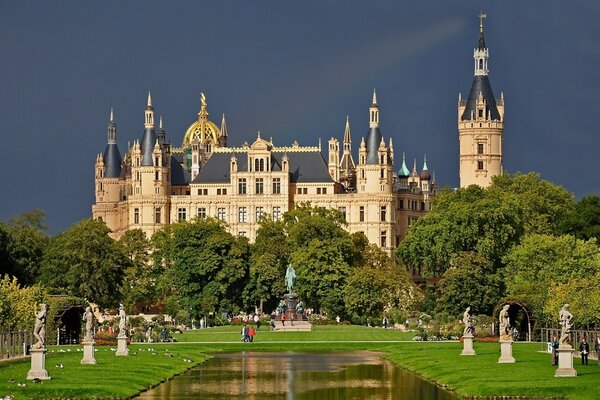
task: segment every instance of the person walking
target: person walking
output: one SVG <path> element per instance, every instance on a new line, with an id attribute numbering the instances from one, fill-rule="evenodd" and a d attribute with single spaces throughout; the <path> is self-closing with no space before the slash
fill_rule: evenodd
<path id="1" fill-rule="evenodd" d="M 291 326 L 294 326 L 294 314 L 292 314 L 294 313 L 290 314 L 290 322 Z"/>
<path id="2" fill-rule="evenodd" d="M 552 364 L 550 364 L 554 366 L 558 365 L 558 353 L 557 351 L 559 346 L 559 342 L 556 336 L 554 335 L 552 338 L 551 344 L 552 352 Z"/>
<path id="3" fill-rule="evenodd" d="M 280 320 L 281 318 L 282 326 L 285 326 L 285 321 L 286 319 L 285 314 L 282 314 Z"/>
<path id="4" fill-rule="evenodd" d="M 596 355 L 598 361 L 598 365 L 600 365 L 600 336 L 597 336 L 596 341 L 595 347 Z"/>
<path id="5" fill-rule="evenodd" d="M 254 317 L 254 321 L 256 325 L 256 332 L 259 332 L 260 330 L 261 323 L 260 318 L 257 313 L 256 315 L 255 313 Z"/>
<path id="6" fill-rule="evenodd" d="M 383 328 L 386 329 L 387 329 L 388 321 L 387 317 L 384 316 L 382 323 L 383 323 Z"/>
<path id="7" fill-rule="evenodd" d="M 248 342 L 249 340 L 249 329 L 248 324 L 245 324 L 242 331 L 243 336 L 243 340 L 244 342 Z"/>
<path id="8" fill-rule="evenodd" d="M 270 329 L 271 331 L 275 331 L 276 324 L 275 323 L 275 315 L 273 314 L 271 314 L 270 323 Z"/>
<path id="9" fill-rule="evenodd" d="M 579 350 L 581 354 L 582 364 L 583 365 L 588 365 L 588 357 L 590 349 L 589 344 L 586 337 L 584 336 L 581 343 L 580 342 Z"/>
<path id="10" fill-rule="evenodd" d="M 249 342 L 251 342 L 252 344 L 255 335 L 255 331 L 253 327 L 251 326 L 249 326 L 248 332 Z"/>

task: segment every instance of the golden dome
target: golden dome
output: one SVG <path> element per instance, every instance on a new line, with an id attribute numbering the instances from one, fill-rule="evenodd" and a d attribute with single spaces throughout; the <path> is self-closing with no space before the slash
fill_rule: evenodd
<path id="1" fill-rule="evenodd" d="M 198 114 L 198 120 L 191 124 L 185 132 L 184 138 L 182 146 L 185 147 L 190 146 L 192 142 L 196 141 L 203 144 L 211 143 L 212 144 L 219 144 L 219 140 L 221 136 L 221 131 L 216 124 L 208 120 L 208 116 L 206 99 L 203 93 L 201 93 L 201 108 Z"/>

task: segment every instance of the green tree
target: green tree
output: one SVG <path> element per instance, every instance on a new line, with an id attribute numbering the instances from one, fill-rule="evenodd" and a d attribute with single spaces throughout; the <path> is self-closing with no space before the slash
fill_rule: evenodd
<path id="1" fill-rule="evenodd" d="M 451 260 L 451 268 L 446 271 L 440 281 L 438 287 L 439 294 L 437 301 L 436 312 L 444 312 L 450 315 L 460 315 L 467 307 L 471 307 L 474 312 L 481 314 L 491 315 L 494 308 L 503 296 L 504 288 L 502 279 L 487 259 L 474 252 L 461 252 Z"/>
<path id="2" fill-rule="evenodd" d="M 13 276 L 15 275 L 15 264 L 10 251 L 12 244 L 13 239 L 10 233 L 8 227 L 4 223 L 0 221 L 0 276 L 6 274 Z"/>
<path id="3" fill-rule="evenodd" d="M 21 283 L 28 285 L 33 284 L 37 279 L 44 252 L 49 243 L 50 239 L 46 234 L 45 213 L 41 210 L 34 210 L 9 219 L 7 227 L 12 238 L 8 247 L 10 254 L 10 258 L 14 264 L 13 273 Z"/>
<path id="4" fill-rule="evenodd" d="M 565 215 L 575 208 L 574 195 L 570 193 L 564 188 L 542 179 L 539 173 L 517 173 L 512 175 L 506 174 L 494 177 L 492 184 L 488 191 L 493 194 L 497 192 L 501 194 L 511 194 L 515 199 L 523 213 L 524 234 L 555 234 L 560 231 L 560 227 Z"/>
<path id="5" fill-rule="evenodd" d="M 371 244 L 363 250 L 361 264 L 349 275 L 344 291 L 344 300 L 346 309 L 356 322 L 369 317 L 379 317 L 382 313 L 392 310 L 404 311 L 414 309 L 423 301 L 423 296 L 420 290 L 413 282 L 406 269 L 392 260 L 387 254 L 376 246 Z"/>
<path id="6" fill-rule="evenodd" d="M 297 278 L 296 284 L 294 289 L 307 306 L 325 312 L 344 315 L 344 309 L 343 290 L 348 276 L 354 266 L 353 262 L 356 258 L 353 239 L 342 227 L 345 223 L 342 213 L 336 210 L 301 204 L 294 210 L 284 214 L 284 226 L 290 251 L 290 260 L 296 270 Z"/>
<path id="7" fill-rule="evenodd" d="M 129 265 L 125 268 L 123 282 L 121 289 L 121 295 L 125 306 L 129 309 L 136 309 L 139 311 L 146 312 L 148 307 L 156 302 L 160 296 L 159 281 L 160 275 L 162 271 L 162 265 L 153 263 L 150 256 L 151 244 L 142 230 L 138 229 L 133 229 L 125 232 L 119 241 L 129 261 Z"/>
<path id="8" fill-rule="evenodd" d="M 237 238 L 226 232 L 221 222 L 211 218 L 207 219 L 196 219 L 191 222 L 182 221 L 174 224 L 162 235 L 157 237 L 165 247 L 162 252 L 165 257 L 160 264 L 167 263 L 168 267 L 165 273 L 166 283 L 170 289 L 169 298 L 167 302 L 168 310 L 173 313 L 178 309 L 189 310 L 192 316 L 196 317 L 205 312 L 219 311 L 238 312 L 242 304 L 242 292 L 247 283 L 249 246 L 246 238 Z"/>
<path id="9" fill-rule="evenodd" d="M 598 317 L 600 314 L 600 287 L 598 283 L 600 279 L 600 270 L 595 276 L 572 280 L 566 283 L 559 283 L 551 285 L 548 292 L 548 299 L 544 306 L 544 313 L 548 319 L 558 319 L 559 311 L 564 304 L 568 302 L 570 311 L 574 316 L 574 323 L 578 328 L 591 327 L 598 323 Z"/>
<path id="10" fill-rule="evenodd" d="M 546 306 L 550 298 L 550 289 L 554 286 L 578 281 L 593 280 L 600 269 L 600 250 L 595 240 L 584 241 L 569 235 L 557 237 L 546 235 L 529 235 L 524 238 L 522 243 L 512 249 L 505 259 L 507 265 L 505 271 L 508 296 L 515 298 L 519 298 L 527 302 L 532 308 L 533 313 L 539 318 L 555 321 L 556 316 L 543 311 L 553 309 Z"/>
<path id="11" fill-rule="evenodd" d="M 267 310 L 274 309 L 277 303 L 285 292 L 285 284 L 284 279 L 285 271 L 289 258 L 289 248 L 282 221 L 274 221 L 267 217 L 262 217 L 255 242 L 251 247 L 250 268 L 249 282 L 244 291 L 244 297 L 246 306 L 259 304 L 261 311 L 265 305 Z"/>
<path id="12" fill-rule="evenodd" d="M 41 269 L 40 282 L 53 291 L 83 298 L 95 303 L 103 307 L 115 306 L 121 300 L 119 295 L 125 268 L 129 265 L 129 261 L 121 245 L 108 236 L 109 230 L 103 222 L 98 220 L 88 219 L 74 225 L 65 231 L 52 238 L 44 255 Z"/>
<path id="13" fill-rule="evenodd" d="M 29 329 L 33 326 L 35 318 L 35 313 L 38 303 L 44 302 L 45 294 L 42 288 L 36 285 L 29 287 L 21 287 L 15 277 L 11 277 L 4 275 L 0 280 L 0 331 L 13 331 Z"/>
<path id="14" fill-rule="evenodd" d="M 573 208 L 573 196 L 561 187 L 540 179 L 539 175 L 531 173 L 510 175 L 506 174 L 494 178 L 492 184 L 488 189 L 472 186 L 452 192 L 448 191 L 440 193 L 434 202 L 432 211 L 410 227 L 406 237 L 397 250 L 398 257 L 408 266 L 422 268 L 425 276 L 441 276 L 450 266 L 450 260 L 461 252 L 475 252 L 489 261 L 495 270 L 504 266 L 503 258 L 512 246 L 519 243 L 524 234 L 556 232 L 564 214 Z"/>
<path id="15" fill-rule="evenodd" d="M 597 241 L 600 240 L 600 196 L 594 195 L 590 195 L 582 198 L 575 206 L 574 210 L 566 216 L 561 226 L 561 231 L 564 233 L 573 235 L 580 239 L 586 239 L 596 238 Z"/>

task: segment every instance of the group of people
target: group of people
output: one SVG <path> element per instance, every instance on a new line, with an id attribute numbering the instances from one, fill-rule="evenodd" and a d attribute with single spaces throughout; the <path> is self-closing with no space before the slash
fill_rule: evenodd
<path id="1" fill-rule="evenodd" d="M 256 333 L 256 332 L 253 326 L 246 323 L 242 329 L 242 337 L 241 341 L 246 342 L 253 342 L 254 337 Z"/>
<path id="2" fill-rule="evenodd" d="M 581 356 L 581 361 L 582 365 L 588 365 L 588 360 L 590 352 L 590 344 L 585 336 L 579 344 L 578 349 Z M 552 366 L 558 365 L 558 351 L 560 343 L 556 336 L 553 336 L 551 344 L 552 350 Z M 595 343 L 595 351 L 598 358 L 598 365 L 600 365 L 600 356 L 598 356 L 600 353 L 600 336 L 597 336 Z"/>

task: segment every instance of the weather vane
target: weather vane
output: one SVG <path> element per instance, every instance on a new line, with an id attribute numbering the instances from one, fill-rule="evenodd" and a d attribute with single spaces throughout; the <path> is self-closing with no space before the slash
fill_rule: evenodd
<path id="1" fill-rule="evenodd" d="M 479 15 L 480 21 L 480 28 L 483 29 L 483 19 L 488 17 L 487 16 L 482 10 Z"/>

